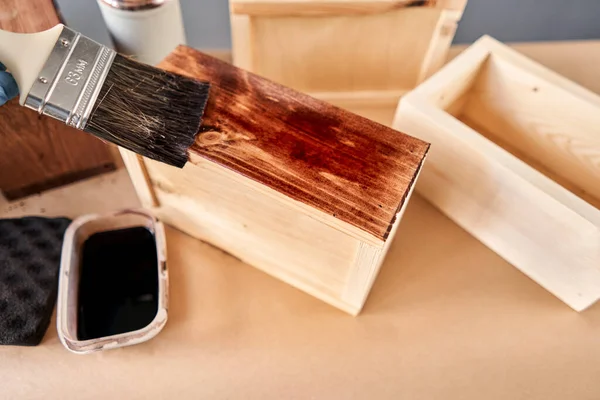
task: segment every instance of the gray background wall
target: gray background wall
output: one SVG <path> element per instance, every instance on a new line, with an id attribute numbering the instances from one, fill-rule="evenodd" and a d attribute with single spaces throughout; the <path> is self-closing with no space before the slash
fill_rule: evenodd
<path id="1" fill-rule="evenodd" d="M 510 42 L 519 41 L 595 39 L 600 39 L 600 0 L 469 0 L 467 7 L 455 37 L 455 43 L 471 43 L 483 34 L 489 34 L 502 41 Z M 183 8 L 184 22 L 189 45 L 197 48 L 212 49 L 230 49 L 231 43 L 229 31 L 228 6 L 227 0 L 180 0 Z M 109 40 L 98 8 L 95 0 L 55 0 L 65 21 L 75 29 L 97 40 L 108 44 Z"/>

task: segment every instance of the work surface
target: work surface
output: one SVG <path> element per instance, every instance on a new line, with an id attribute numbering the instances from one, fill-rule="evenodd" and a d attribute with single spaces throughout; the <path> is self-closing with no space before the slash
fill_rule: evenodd
<path id="1" fill-rule="evenodd" d="M 148 399 L 152 398 L 239 399 L 585 399 L 600 399 L 600 308 L 598 304 L 579 315 L 490 251 L 416 195 L 411 203 L 362 315 L 353 318 L 244 264 L 213 247 L 193 239 L 173 229 L 167 229 L 170 277 L 169 322 L 156 338 L 141 345 L 82 356 L 69 353 L 60 344 L 53 321 L 42 344 L 36 348 L 0 347 L 0 399 Z M 0 203 L 0 218 L 35 214 L 76 216 L 84 213 L 109 211 L 139 204 L 125 171 L 120 171 L 14 203 Z M 596 92 L 600 92 L 600 42 L 518 45 L 514 47 Z"/>

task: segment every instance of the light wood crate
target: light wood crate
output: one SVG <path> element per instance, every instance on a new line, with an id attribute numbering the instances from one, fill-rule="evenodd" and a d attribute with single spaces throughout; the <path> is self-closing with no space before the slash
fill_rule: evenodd
<path id="1" fill-rule="evenodd" d="M 357 314 L 363 306 L 400 221 L 429 147 L 426 143 L 277 84 L 191 49 L 181 46 L 160 65 L 168 70 L 211 82 L 210 93 L 200 132 L 189 152 L 190 160 L 182 170 L 123 151 L 124 160 L 142 203 L 163 221 L 195 237 L 213 244 L 236 257 L 351 314 Z"/>
<path id="2" fill-rule="evenodd" d="M 230 7 L 234 65 L 248 70 L 386 125 L 390 125 L 400 96 L 413 88 L 443 65 L 467 0 L 334 0 L 330 1 L 312 0 L 230 0 Z"/>
<path id="3" fill-rule="evenodd" d="M 401 100 L 393 127 L 432 143 L 432 149 L 416 190 L 467 231 L 574 309 L 579 311 L 594 303 L 600 296 L 600 150 L 600 97 L 523 56 L 489 37 L 483 37 L 437 73 Z"/>

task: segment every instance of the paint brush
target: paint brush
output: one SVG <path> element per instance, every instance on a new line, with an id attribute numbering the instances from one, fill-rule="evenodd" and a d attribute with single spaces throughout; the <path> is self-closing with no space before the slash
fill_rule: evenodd
<path id="1" fill-rule="evenodd" d="M 168 72 L 127 58 L 63 25 L 59 24 L 49 30 L 33 34 L 18 34 L 0 30 L 0 60 L 14 76 L 20 90 L 19 104 L 60 120 L 68 125 L 87 132 L 144 156 L 178 167 L 183 167 L 188 158 L 187 150 L 193 143 L 200 126 L 209 91 L 209 83 L 199 81 Z"/>

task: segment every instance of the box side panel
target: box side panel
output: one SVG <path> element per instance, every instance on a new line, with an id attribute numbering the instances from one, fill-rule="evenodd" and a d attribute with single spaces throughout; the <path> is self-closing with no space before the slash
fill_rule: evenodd
<path id="1" fill-rule="evenodd" d="M 343 297 L 344 301 L 351 304 L 359 310 L 364 306 L 375 280 L 385 260 L 386 256 L 399 228 L 400 222 L 403 217 L 413 193 L 422 170 L 426 158 L 424 158 L 402 206 L 396 216 L 396 219 L 388 237 L 383 246 L 376 246 L 361 242 L 358 251 L 354 265 L 351 270 L 348 277 L 348 282 Z"/>
<path id="2" fill-rule="evenodd" d="M 573 94 L 570 89 L 553 84 L 524 66 L 506 59 L 501 55 L 494 53 L 483 67 L 459 118 L 478 132 L 550 178 L 596 207 L 600 207 L 600 115 L 600 96 L 593 101 Z"/>
<path id="3" fill-rule="evenodd" d="M 301 91 L 314 92 L 409 89 L 415 86 L 419 78 L 433 38 L 437 36 L 438 23 L 444 10 L 429 8 L 410 8 L 368 15 L 333 16 L 323 17 L 316 16 L 284 17 L 253 17 L 253 30 L 254 72 Z"/>
<path id="4" fill-rule="evenodd" d="M 211 243 L 247 263 L 343 310 L 353 313 L 353 309 L 340 300 L 346 283 L 345 279 L 358 249 L 358 240 L 322 222 L 312 214 L 301 208 L 290 207 L 289 199 L 282 199 L 282 195 L 231 171 L 209 161 L 200 162 L 196 164 L 189 163 L 180 170 L 147 159 L 148 172 L 160 205 L 156 213 L 162 220 L 195 237 Z"/>
<path id="5" fill-rule="evenodd" d="M 521 165 L 521 174 L 490 157 L 490 145 L 495 152 L 505 152 L 490 142 L 466 140 L 475 133 L 456 121 L 451 127 L 444 125 L 444 120 L 435 119 L 421 103 L 402 100 L 394 126 L 433 143 L 417 189 L 423 196 L 466 230 L 523 272 L 576 310 L 582 310 L 596 301 L 600 295 L 600 231 L 596 225 L 539 188 L 551 182 L 535 185 L 531 181 L 532 176 L 541 182 L 550 180 L 524 164 Z M 570 195 L 567 190 L 554 185 L 566 195 Z"/>

